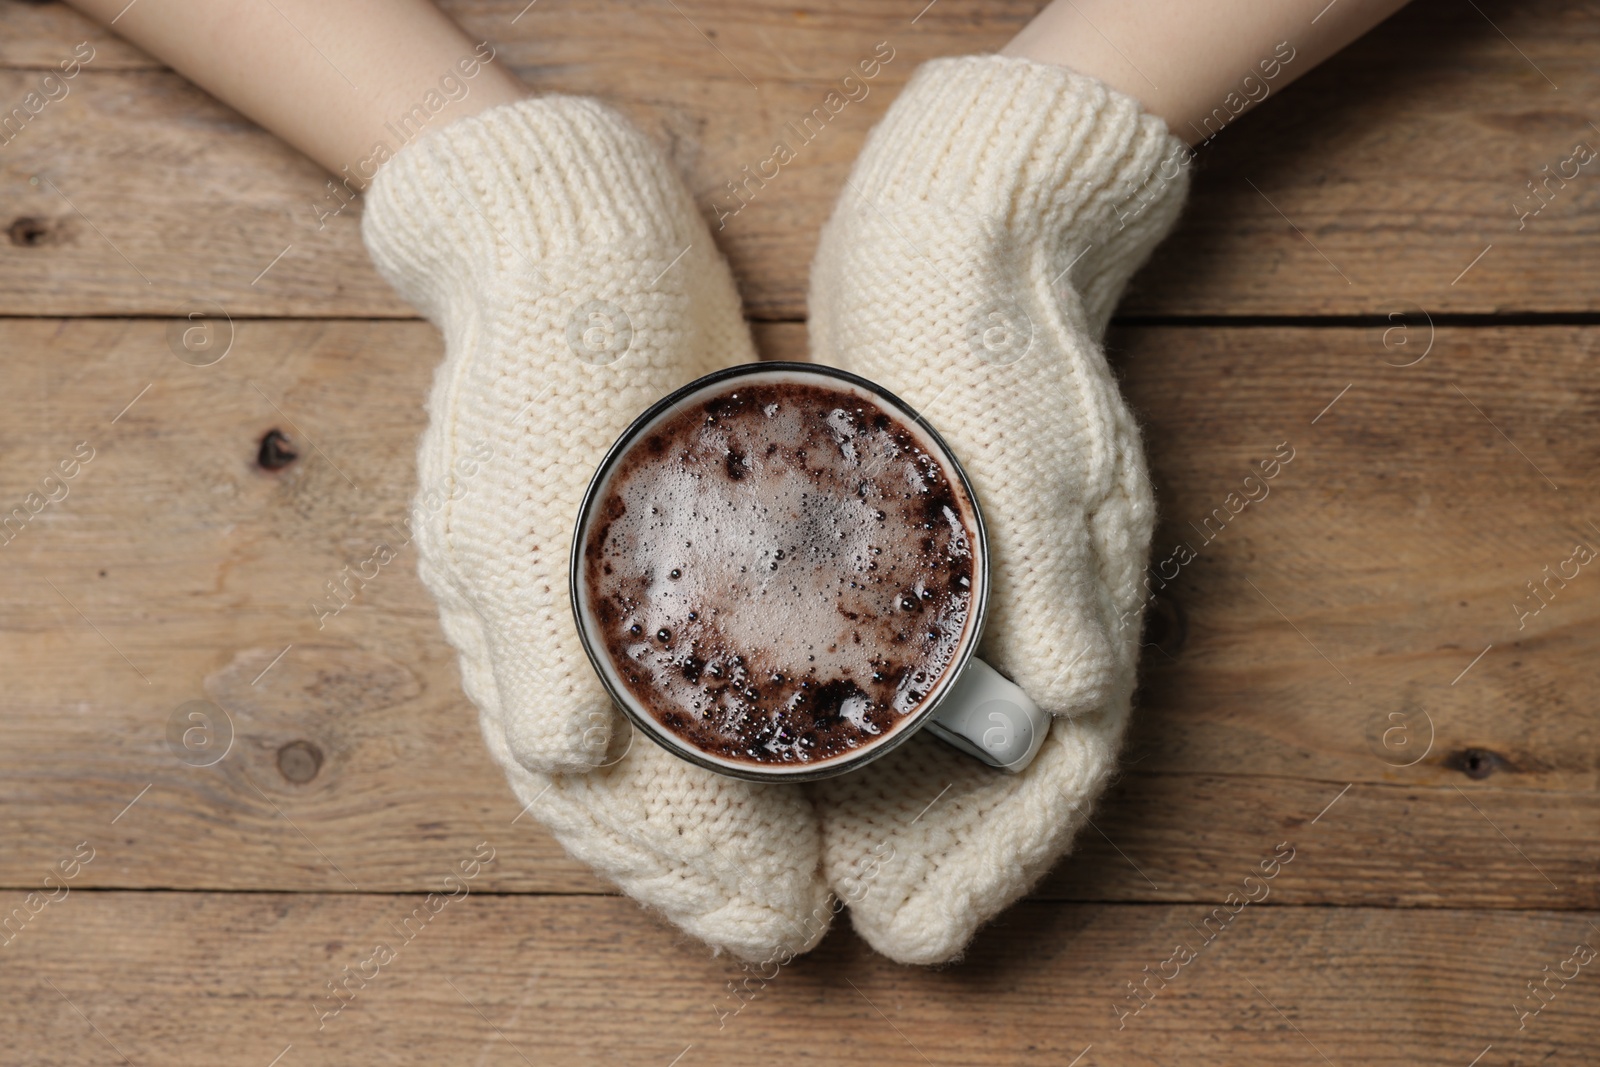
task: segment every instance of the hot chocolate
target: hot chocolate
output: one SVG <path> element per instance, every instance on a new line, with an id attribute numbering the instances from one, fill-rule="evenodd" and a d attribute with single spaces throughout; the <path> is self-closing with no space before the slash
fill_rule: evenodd
<path id="1" fill-rule="evenodd" d="M 812 764 L 860 750 L 884 739 L 917 710 L 957 658 L 972 620 L 977 572 L 973 502 L 926 437 L 891 409 L 845 388 L 790 380 L 756 380 L 698 396 L 648 429 L 618 460 L 595 506 L 583 543 L 583 581 L 595 637 L 627 690 L 658 722 L 695 748 L 726 759 L 759 764 Z"/>

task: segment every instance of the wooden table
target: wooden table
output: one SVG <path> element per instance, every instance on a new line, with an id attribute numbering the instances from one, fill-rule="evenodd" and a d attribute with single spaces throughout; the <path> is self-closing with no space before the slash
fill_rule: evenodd
<path id="1" fill-rule="evenodd" d="M 1109 347 L 1146 428 L 1163 517 L 1157 557 L 1195 530 L 1282 441 L 1295 452 L 1269 493 L 1217 531 L 1156 605 L 1126 766 L 1076 853 L 977 939 L 965 963 L 937 971 L 890 965 L 841 926 L 734 1015 L 737 967 L 684 939 L 570 860 L 516 803 L 487 756 L 409 550 L 322 627 L 310 605 L 406 513 L 423 398 L 441 343 L 367 266 L 354 207 L 318 224 L 325 176 L 266 134 L 56 3 L 0 3 L 0 103 L 8 110 L 86 40 L 94 59 L 0 151 L 1 504 L 61 491 L 0 547 L 0 882 L 11 917 L 0 953 L 0 1061 L 31 1064 L 591 1063 L 1342 1064 L 1594 1063 L 1600 975 L 1578 946 L 1600 947 L 1600 570 L 1572 563 L 1577 545 L 1599 550 L 1600 162 L 1531 193 L 1581 143 L 1600 149 L 1600 7 L 1592 3 L 1423 0 L 1209 145 L 1184 223 L 1129 293 Z M 999 46 L 1034 10 L 1014 0 L 826 4 L 462 0 L 447 6 L 535 86 L 610 98 L 667 148 L 706 208 L 881 40 L 896 51 L 866 100 L 853 103 L 721 232 L 767 355 L 803 353 L 804 278 L 816 231 L 864 134 L 921 59 Z M 485 842 L 496 860 L 320 1031 L 314 1003 Z M 1295 859 L 1174 977 L 1169 958 L 1281 843 Z M 232 741 L 209 767 L 177 759 L 167 736 L 192 700 L 226 708 Z M 232 347 L 210 367 L 174 358 L 186 322 Z M 271 430 L 296 457 L 272 472 L 257 463 Z"/>

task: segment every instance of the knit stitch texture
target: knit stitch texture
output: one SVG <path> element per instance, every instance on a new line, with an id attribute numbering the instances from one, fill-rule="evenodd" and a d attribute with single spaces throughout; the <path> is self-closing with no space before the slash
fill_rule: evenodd
<path id="1" fill-rule="evenodd" d="M 823 821 L 824 865 L 833 888 L 850 897 L 854 927 L 877 949 L 902 962 L 938 963 L 959 955 L 977 928 L 1026 892 L 1065 851 L 1112 771 L 1134 690 L 1142 603 L 1139 586 L 1156 517 L 1139 434 L 1102 352 L 1100 340 L 1123 286 L 1175 222 L 1187 189 L 1187 149 L 1133 100 L 1064 68 L 987 55 L 924 64 L 869 138 L 820 242 L 813 268 L 809 311 L 814 358 L 878 380 L 917 406 L 949 442 L 974 484 L 990 534 L 992 577 L 990 613 L 980 654 L 1057 716 L 1037 760 L 1020 775 L 997 774 L 924 735 L 866 769 L 813 788 Z M 871 856 L 873 877 L 863 890 L 861 870 Z"/>
<path id="2" fill-rule="evenodd" d="M 816 816 L 802 792 L 724 778 L 675 758 L 633 732 L 618 715 L 582 650 L 571 615 L 567 580 L 570 542 L 582 494 L 603 453 L 638 413 L 664 394 L 711 370 L 755 359 L 731 276 L 687 193 L 660 152 L 618 115 L 591 99 L 551 96 L 508 105 L 451 124 L 409 146 L 381 171 L 367 197 L 362 233 L 374 261 L 393 286 L 442 330 L 447 355 L 436 372 L 418 458 L 419 488 L 414 520 L 420 575 L 440 606 L 444 635 L 459 654 L 463 689 L 479 710 L 484 738 L 520 800 L 579 859 L 696 937 L 747 960 L 810 948 L 825 930 L 831 913 L 820 873 Z"/>

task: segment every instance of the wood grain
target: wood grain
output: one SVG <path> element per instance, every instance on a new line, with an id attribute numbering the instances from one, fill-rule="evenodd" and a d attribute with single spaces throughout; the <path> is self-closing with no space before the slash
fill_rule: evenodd
<path id="1" fill-rule="evenodd" d="M 7 948 L 0 989 L 12 1010 L 7 1042 L 50 1064 L 104 1063 L 265 1064 L 287 1049 L 282 1063 L 702 1064 L 805 1063 L 1116 1065 L 1195 1064 L 1467 1064 L 1493 1046 L 1486 1063 L 1586 1062 L 1600 988 L 1584 969 L 1520 1030 L 1514 1004 L 1531 1001 L 1525 984 L 1557 970 L 1579 944 L 1599 944 L 1593 923 L 1577 914 L 1247 907 L 1207 946 L 1195 929 L 1207 913 L 1195 906 L 1025 904 L 979 938 L 964 965 L 940 971 L 896 967 L 839 929 L 815 953 L 762 980 L 686 944 L 627 900 L 612 898 L 506 898 L 473 894 L 446 904 L 426 923 L 413 919 L 422 896 L 74 893 L 40 913 Z M 381 943 L 395 953 L 386 966 L 368 965 L 335 1016 L 326 984 L 356 972 Z M 1115 1009 L 1138 1004 L 1127 991 L 1146 971 L 1174 976 L 1164 987 L 1153 979 L 1144 1010 L 1120 1021 Z M 1181 942 L 1195 954 L 1182 968 L 1163 966 Z"/>
<path id="2" fill-rule="evenodd" d="M 1161 593 L 1126 768 L 1078 853 L 1040 891 L 1052 899 L 1169 901 L 1220 900 L 1278 840 L 1293 840 L 1311 856 L 1283 896 L 1289 902 L 1596 908 L 1599 619 L 1587 569 L 1520 630 L 1512 608 L 1544 566 L 1567 559 L 1574 539 L 1600 546 L 1595 502 L 1600 392 L 1592 374 L 1600 329 L 1440 329 L 1421 363 L 1398 370 L 1371 330 L 1137 328 L 1114 333 L 1111 347 L 1146 429 L 1163 515 L 1157 561 L 1186 539 L 1199 553 Z M 7 575 L 0 616 L 9 684 L 0 700 L 0 796 L 14 833 L 0 860 L 0 885 L 28 885 L 65 844 L 112 833 L 119 847 L 84 876 L 96 886 L 418 891 L 479 839 L 504 844 L 489 886 L 498 891 L 607 892 L 524 817 L 485 751 L 408 551 L 318 630 L 323 584 L 391 538 L 414 486 L 412 453 L 440 340 L 420 322 L 237 322 L 230 354 L 209 368 L 176 360 L 163 321 L 0 321 L 0 349 L 16 353 L 14 385 L 0 409 L 0 501 L 18 502 L 81 440 L 96 449 L 62 501 L 39 513 L 0 553 Z M 214 767 L 189 767 L 168 749 L 167 721 L 190 700 L 213 700 L 232 715 L 235 747 Z M 1205 543 L 1196 529 L 1282 441 L 1295 450 L 1268 488 Z M 271 428 L 282 428 L 301 457 L 275 475 L 254 466 L 259 440 Z M 279 752 L 299 741 L 316 747 L 324 761 L 309 781 L 291 781 Z M 780 323 L 757 330 L 768 356 L 801 355 L 804 330 Z"/>
<path id="3" fill-rule="evenodd" d="M 1598 190 L 1589 168 L 1552 191 L 1549 205 L 1523 221 L 1513 204 L 1535 205 L 1527 186 L 1555 170 L 1579 141 L 1600 147 L 1591 119 L 1600 103 L 1600 5 L 1593 3 L 1470 4 L 1421 0 L 1204 148 L 1198 181 L 1183 223 L 1137 282 L 1121 310 L 1127 316 L 1381 315 L 1413 303 L 1436 313 L 1596 312 Z M 64 100 L 48 105 L 0 155 L 0 225 L 27 218 L 28 244 L 0 243 L 0 314 L 172 315 L 198 301 L 216 301 L 236 316 L 411 316 L 365 262 L 355 208 L 319 222 L 329 206 L 320 169 L 138 53 L 108 40 L 62 6 L 0 2 L 0 102 L 17 101 L 79 40 L 92 40 L 97 54 Z M 863 137 L 917 64 L 931 57 L 997 48 L 1031 16 L 1034 4 L 943 0 L 914 22 L 898 1 L 802 10 L 771 3 L 538 5 L 516 20 L 521 0 L 447 4 L 538 89 L 597 94 L 615 103 L 666 149 L 710 219 L 734 204 L 725 185 L 771 154 L 773 143 L 881 40 L 896 50 L 864 99 L 847 107 L 718 233 L 755 319 L 802 319 L 806 273 L 816 236 Z"/>

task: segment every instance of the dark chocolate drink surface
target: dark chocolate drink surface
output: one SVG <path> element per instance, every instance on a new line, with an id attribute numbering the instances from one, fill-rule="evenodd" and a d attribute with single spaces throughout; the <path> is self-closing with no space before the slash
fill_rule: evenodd
<path id="1" fill-rule="evenodd" d="M 940 456 L 894 412 L 847 389 L 793 380 L 758 380 L 701 397 L 649 429 L 618 462 L 599 500 L 583 545 L 583 573 L 593 630 L 622 683 L 655 720 L 696 749 L 737 762 L 771 765 L 816 764 L 876 744 L 916 711 L 961 652 L 972 617 L 977 570 L 972 501 Z"/>

